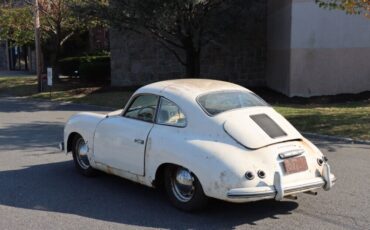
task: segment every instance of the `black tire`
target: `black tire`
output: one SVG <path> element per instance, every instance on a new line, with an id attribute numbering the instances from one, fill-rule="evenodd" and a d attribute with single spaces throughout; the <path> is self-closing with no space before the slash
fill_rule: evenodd
<path id="1" fill-rule="evenodd" d="M 92 168 L 86 157 L 85 162 L 84 168 L 79 161 L 78 156 L 79 152 L 78 147 L 79 149 L 79 143 L 83 142 L 84 143 L 85 143 L 84 139 L 79 135 L 76 135 L 73 140 L 72 143 L 72 153 L 75 166 L 78 171 L 85 176 L 90 177 L 95 176 L 96 174 L 96 170 Z"/>
<path id="2" fill-rule="evenodd" d="M 178 198 L 178 197 L 175 193 L 173 186 L 173 179 L 172 179 L 177 172 L 178 169 L 183 169 L 182 167 L 178 166 L 170 166 L 165 169 L 164 178 L 164 183 L 166 192 L 171 203 L 177 208 L 181 210 L 190 212 L 191 211 L 199 210 L 205 208 L 208 202 L 208 197 L 205 195 L 201 185 L 199 181 L 196 176 L 192 173 L 191 174 L 194 180 L 193 182 L 193 186 L 194 190 L 190 199 L 185 201 Z"/>

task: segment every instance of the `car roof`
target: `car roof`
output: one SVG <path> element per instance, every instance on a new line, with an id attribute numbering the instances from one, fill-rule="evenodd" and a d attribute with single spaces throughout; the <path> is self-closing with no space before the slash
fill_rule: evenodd
<path id="1" fill-rule="evenodd" d="M 144 86 L 138 90 L 138 93 L 151 93 L 160 94 L 164 92 L 167 94 L 171 94 L 176 95 L 180 94 L 187 97 L 196 97 L 201 94 L 218 91 L 231 90 L 247 90 L 243 87 L 229 82 L 207 79 L 177 79 L 175 80 L 170 80 L 162 81 L 154 83 Z"/>

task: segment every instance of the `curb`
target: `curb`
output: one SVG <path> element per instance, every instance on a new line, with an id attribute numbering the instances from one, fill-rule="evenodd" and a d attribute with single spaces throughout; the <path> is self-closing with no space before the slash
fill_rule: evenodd
<path id="1" fill-rule="evenodd" d="M 324 139 L 325 140 L 332 141 L 343 142 L 351 144 L 361 144 L 370 145 L 370 141 L 362 140 L 357 140 L 350 138 L 334 136 L 319 134 L 307 132 L 301 132 L 305 137 L 310 138 Z"/>

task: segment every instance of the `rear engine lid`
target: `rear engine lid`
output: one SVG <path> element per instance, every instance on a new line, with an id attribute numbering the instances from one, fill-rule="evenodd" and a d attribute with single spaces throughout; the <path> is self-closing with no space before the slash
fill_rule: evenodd
<path id="1" fill-rule="evenodd" d="M 261 107 L 257 109 L 243 109 L 232 111 L 226 118 L 224 125 L 225 131 L 234 139 L 241 144 L 250 149 L 256 149 L 276 143 L 289 141 L 293 140 L 302 139 L 301 134 L 283 117 L 272 108 L 268 107 Z"/>

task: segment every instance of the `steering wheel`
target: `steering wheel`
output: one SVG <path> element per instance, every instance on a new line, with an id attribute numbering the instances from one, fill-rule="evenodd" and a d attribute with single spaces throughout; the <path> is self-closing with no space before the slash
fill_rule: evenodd
<path id="1" fill-rule="evenodd" d="M 145 121 L 151 121 L 153 120 L 153 116 L 155 112 L 155 108 L 154 108 L 151 106 L 146 106 L 148 107 L 144 107 L 138 110 L 138 118 Z"/>

